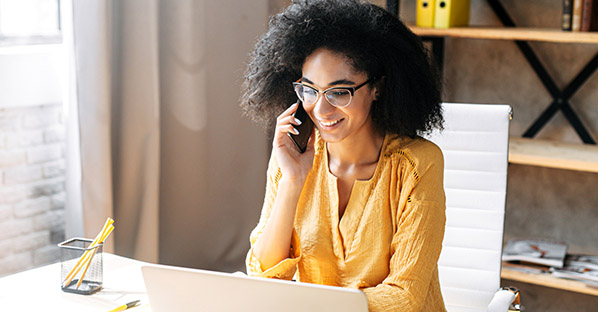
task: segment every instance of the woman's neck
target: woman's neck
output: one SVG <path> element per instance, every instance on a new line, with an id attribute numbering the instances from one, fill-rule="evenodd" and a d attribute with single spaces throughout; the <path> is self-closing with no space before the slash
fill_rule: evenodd
<path id="1" fill-rule="evenodd" d="M 327 147 L 329 160 L 343 167 L 348 166 L 359 166 L 372 164 L 378 161 L 384 139 L 384 134 L 372 129 L 369 131 L 362 131 L 355 135 L 344 139 L 340 142 L 331 143 L 327 143 Z"/>

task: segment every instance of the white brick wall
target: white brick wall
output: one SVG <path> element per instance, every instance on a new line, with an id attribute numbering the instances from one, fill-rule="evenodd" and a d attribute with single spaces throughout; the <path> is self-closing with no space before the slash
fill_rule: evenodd
<path id="1" fill-rule="evenodd" d="M 56 244 L 64 240 L 65 216 L 65 167 L 64 150 L 65 133 L 62 115 L 62 104 L 8 108 L 0 108 L 0 276 L 59 261 L 59 251 Z"/>

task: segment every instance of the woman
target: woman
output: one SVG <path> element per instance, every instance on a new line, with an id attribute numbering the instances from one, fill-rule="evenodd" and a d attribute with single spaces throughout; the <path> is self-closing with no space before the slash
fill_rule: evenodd
<path id="1" fill-rule="evenodd" d="M 420 40 L 397 19 L 378 6 L 351 0 L 333 1 L 296 1 L 270 21 L 269 29 L 256 45 L 246 76 L 242 106 L 249 115 L 266 124 L 277 115 L 264 204 L 260 220 L 250 238 L 252 246 L 247 257 L 247 270 L 249 275 L 286 279 L 295 277 L 298 281 L 361 289 L 367 296 L 370 311 L 445 311 L 438 280 L 437 261 L 440 253 L 445 223 L 445 201 L 443 187 L 443 157 L 438 147 L 417 135 L 442 127 L 440 100 L 440 84 Z M 300 153 L 288 136 L 300 122 L 294 118 L 297 97 L 316 126 L 305 153 Z"/>

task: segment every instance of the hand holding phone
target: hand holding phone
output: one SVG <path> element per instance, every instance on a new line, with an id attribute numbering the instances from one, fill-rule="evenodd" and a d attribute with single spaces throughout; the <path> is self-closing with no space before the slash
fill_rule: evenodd
<path id="1" fill-rule="evenodd" d="M 301 125 L 294 125 L 294 127 L 298 132 L 299 134 L 288 133 L 289 136 L 294 143 L 298 149 L 300 153 L 304 153 L 307 147 L 308 142 L 314 127 L 314 123 L 304 109 L 301 101 L 297 101 L 297 109 L 293 115 L 296 118 L 301 121 Z"/>

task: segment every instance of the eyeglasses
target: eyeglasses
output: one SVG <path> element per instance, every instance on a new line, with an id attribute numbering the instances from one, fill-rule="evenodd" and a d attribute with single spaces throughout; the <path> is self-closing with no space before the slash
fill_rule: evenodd
<path id="1" fill-rule="evenodd" d="M 294 89 L 297 95 L 304 105 L 313 105 L 319 100 L 320 94 L 324 94 L 327 101 L 332 105 L 336 107 L 345 107 L 349 105 L 355 92 L 368 83 L 376 79 L 375 77 L 372 78 L 357 86 L 353 87 L 334 87 L 321 91 L 311 86 L 298 82 L 293 82 Z"/>

